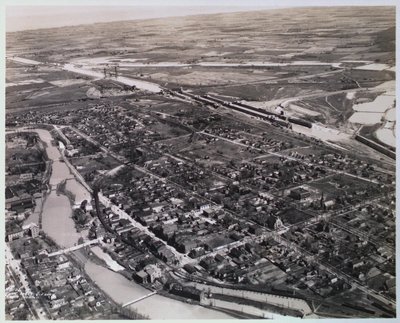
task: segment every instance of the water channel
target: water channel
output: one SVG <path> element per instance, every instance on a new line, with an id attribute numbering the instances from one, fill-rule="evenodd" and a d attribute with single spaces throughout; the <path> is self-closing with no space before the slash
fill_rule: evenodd
<path id="1" fill-rule="evenodd" d="M 47 130 L 39 129 L 35 129 L 31 131 L 37 132 L 40 138 L 47 146 L 46 150 L 49 159 L 52 160 L 52 172 L 50 180 L 52 190 L 43 202 L 42 219 L 42 227 L 44 232 L 48 235 L 61 247 L 70 247 L 77 243 L 81 233 L 77 233 L 71 216 L 72 210 L 71 204 L 66 196 L 57 194 L 55 190 L 56 185 L 67 178 L 67 188 L 73 189 L 74 195 L 79 199 L 90 197 L 89 193 L 86 190 L 73 176 L 65 163 L 60 161 L 61 154 L 57 147 L 52 145 L 53 138 Z M 224 313 L 213 310 L 197 305 L 193 305 L 158 295 L 155 295 L 129 306 L 135 309 L 140 313 L 148 316 L 152 319 L 228 319 L 232 317 Z M 95 281 L 98 286 L 116 302 L 123 304 L 134 300 L 150 293 L 150 291 L 119 274 L 105 267 L 96 264 L 88 260 L 85 266 L 86 273 Z"/>

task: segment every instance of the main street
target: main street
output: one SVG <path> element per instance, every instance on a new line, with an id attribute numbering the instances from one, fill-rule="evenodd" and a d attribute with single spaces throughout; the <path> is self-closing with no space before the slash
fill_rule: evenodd
<path id="1" fill-rule="evenodd" d="M 20 295 L 21 295 L 33 316 L 37 316 L 40 320 L 47 320 L 49 319 L 46 314 L 46 312 L 35 295 L 28 283 L 28 278 L 26 274 L 22 269 L 20 260 L 15 259 L 8 244 L 6 244 L 5 249 L 5 253 L 6 265 L 10 267 L 11 273 L 15 273 L 16 277 L 12 274 L 14 279 L 20 283 L 21 287 L 19 291 Z M 29 295 L 33 308 L 31 308 L 26 298 L 28 297 Z"/>
<path id="2" fill-rule="evenodd" d="M 167 178 L 164 178 L 158 175 L 151 172 L 147 169 L 143 167 L 137 165 L 133 165 L 134 168 L 139 171 L 164 183 L 167 183 L 175 187 L 193 197 L 202 199 L 206 201 L 215 206 L 218 206 L 218 204 L 206 197 L 200 195 L 195 192 L 188 189 Z M 113 152 L 85 134 L 70 125 L 70 129 L 74 131 L 78 134 L 83 138 L 89 141 L 114 158 L 122 163 L 127 164 L 129 161 L 125 158 Z M 240 219 L 238 214 L 232 211 L 226 210 L 224 211 L 240 221 L 244 221 L 252 225 L 260 226 L 264 230 L 266 229 L 253 221 L 248 219 Z M 167 156 L 168 154 L 164 154 Z"/>
<path id="3" fill-rule="evenodd" d="M 112 203 L 110 199 L 99 192 L 99 199 L 101 203 L 107 207 L 110 207 L 112 212 L 119 215 L 120 217 L 129 221 L 133 227 L 138 228 L 140 231 L 145 233 L 154 239 L 154 240 L 162 242 L 174 255 L 179 262 L 179 266 L 183 266 L 184 264 L 188 263 L 189 258 L 184 254 L 180 253 L 174 248 L 165 243 L 165 241 L 159 238 L 152 232 L 146 227 L 141 224 L 135 220 L 122 209 Z M 71 126 L 70 129 L 74 131 L 83 138 L 98 147 L 104 152 L 108 154 L 117 160 L 124 164 L 128 162 L 125 158 L 116 154 L 96 141 L 80 131 L 75 128 Z M 90 188 L 83 178 L 68 161 L 68 166 L 73 172 L 77 178 L 84 186 Z M 141 167 L 135 165 L 134 167 L 140 171 L 148 174 L 160 180 L 166 181 L 164 179 L 149 172 L 145 169 Z M 63 158 L 67 161 L 69 160 L 66 157 Z"/>
<path id="4" fill-rule="evenodd" d="M 146 227 L 141 224 L 135 220 L 123 210 L 117 206 L 112 203 L 109 198 L 100 193 L 99 194 L 99 200 L 105 207 L 110 207 L 112 212 L 120 216 L 120 218 L 128 220 L 132 226 L 138 229 L 143 233 L 151 237 L 154 241 L 159 241 L 169 249 L 175 256 L 179 263 L 178 267 L 181 267 L 189 262 L 189 258 L 184 254 L 180 253 L 174 248 L 166 244 L 166 242 L 158 237 Z"/>

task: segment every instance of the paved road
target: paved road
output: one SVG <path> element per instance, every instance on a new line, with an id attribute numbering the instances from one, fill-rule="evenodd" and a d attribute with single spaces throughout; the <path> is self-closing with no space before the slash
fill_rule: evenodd
<path id="1" fill-rule="evenodd" d="M 254 239 L 254 237 L 244 237 L 242 240 L 236 241 L 224 246 L 218 250 L 207 254 L 196 259 L 191 259 L 184 255 L 184 262 L 180 256 L 178 259 L 181 259 L 181 264 L 188 263 L 192 264 L 197 262 L 206 257 L 215 255 L 219 252 L 224 251 L 230 248 L 235 247 L 242 245 Z M 155 177 L 164 182 L 167 180 L 158 176 L 141 167 L 135 165 L 135 168 L 153 177 Z M 203 133 L 203 134 L 218 138 L 241 146 L 253 148 L 253 147 L 230 140 L 216 135 L 212 135 L 207 133 Z M 335 173 L 345 174 L 354 177 L 371 182 L 375 183 L 374 181 L 341 171 L 334 170 L 328 167 L 327 168 Z M 298 161 L 308 165 L 311 163 L 307 163 L 300 159 L 284 155 L 278 153 L 270 152 L 272 154 L 282 157 Z M 274 233 L 268 232 L 265 231 L 261 237 L 255 239 L 261 241 L 267 237 L 274 236 Z M 322 266 L 326 267 L 331 272 L 337 275 L 339 277 L 344 275 L 336 270 L 329 269 L 328 265 L 320 264 Z M 152 236 L 155 235 L 149 231 L 148 231 L 146 227 L 142 227 Z M 133 219 L 128 216 L 127 219 L 131 221 Z M 358 283 L 353 279 L 354 282 L 360 286 L 363 286 Z M 177 251 L 173 248 L 171 248 L 172 251 Z M 178 184 L 171 183 L 176 186 Z M 347 280 L 350 278 L 346 276 Z M 377 298 L 381 296 L 378 294 Z M 386 297 L 382 299 L 387 300 Z M 190 194 L 193 195 L 192 191 Z M 99 143 L 95 142 L 97 145 Z M 182 190 L 183 188 L 179 186 Z M 284 232 L 282 230 L 281 234 Z M 165 241 L 161 240 L 163 243 Z M 181 256 L 183 254 L 178 254 Z M 318 221 L 320 220 L 318 217 Z"/>
<path id="2" fill-rule="evenodd" d="M 70 141 L 61 130 L 60 128 L 64 128 L 65 127 L 56 126 L 58 125 L 53 125 L 53 127 L 60 136 L 60 137 L 64 139 L 68 146 L 70 143 Z"/>
<path id="3" fill-rule="evenodd" d="M 14 276 L 26 291 L 24 292 L 20 290 L 20 293 L 24 299 L 26 304 L 28 304 L 24 295 L 28 295 L 32 296 L 32 304 L 35 309 L 35 311 L 38 316 L 40 320 L 47 320 L 49 319 L 45 313 L 46 313 L 35 296 L 35 295 L 30 287 L 28 282 L 28 278 L 24 271 L 21 268 L 21 264 L 20 260 L 15 259 L 11 251 L 9 246 L 6 244 L 5 256 L 6 260 L 6 264 L 10 266 L 10 267 L 17 276 L 17 277 Z M 32 309 L 30 308 L 32 315 Z"/>
<path id="4" fill-rule="evenodd" d="M 179 266 L 182 266 L 188 263 L 190 258 L 185 255 L 180 253 L 174 248 L 166 244 L 164 240 L 163 240 L 158 237 L 146 227 L 141 224 L 135 220 L 123 210 L 118 207 L 111 202 L 107 197 L 100 193 L 99 194 L 99 201 L 107 207 L 110 207 L 112 212 L 118 215 L 122 218 L 127 220 L 136 228 L 150 236 L 154 240 L 162 242 L 175 256 L 179 262 Z"/>
<path id="5" fill-rule="evenodd" d="M 133 219 L 125 212 L 112 203 L 109 199 L 100 193 L 99 194 L 99 198 L 102 203 L 107 206 L 111 206 L 112 211 L 124 218 L 130 221 L 133 226 L 141 230 L 156 240 L 159 240 L 171 250 L 177 258 L 181 265 L 193 263 L 199 261 L 199 259 L 194 260 L 190 258 L 185 254 L 179 253 L 175 248 L 171 247 L 165 243 L 165 241 L 157 237 L 146 227 L 142 225 Z M 163 178 L 149 171 L 145 168 L 136 165 L 132 165 L 135 169 L 157 179 L 162 182 L 167 182 L 176 187 L 177 187 L 192 196 L 204 199 L 211 203 L 211 204 L 216 205 L 216 203 L 194 192 L 189 191 L 180 185 L 165 178 Z M 104 147 L 99 143 L 88 136 L 72 127 L 71 128 L 84 138 L 88 140 L 118 160 L 122 162 L 126 162 L 125 158 L 122 157 L 114 153 L 108 149 Z M 225 249 L 231 247 L 242 245 L 251 240 L 252 239 L 247 237 L 239 241 L 234 242 L 218 250 L 220 251 Z M 237 214 L 227 211 L 230 215 L 237 217 Z M 214 255 L 218 252 L 216 251 L 203 256 L 204 257 L 208 255 Z M 257 224 L 254 222 L 249 220 L 245 220 L 252 224 Z"/>
<path id="6" fill-rule="evenodd" d="M 185 255 L 180 253 L 174 248 L 166 244 L 165 241 L 159 238 L 152 232 L 146 227 L 141 224 L 135 220 L 123 210 L 118 207 L 111 202 L 109 198 L 100 193 L 99 194 L 99 201 L 107 207 L 111 207 L 112 212 L 117 213 L 120 217 L 129 221 L 132 225 L 153 238 L 154 240 L 161 241 L 168 249 L 172 251 L 179 262 L 181 267 L 188 262 L 190 258 Z M 82 137 L 97 146 L 105 152 L 121 162 L 125 163 L 128 161 L 124 158 L 114 153 L 97 142 L 85 134 L 74 128 L 69 127 L 77 133 Z M 134 167 L 140 171 L 145 173 L 153 177 L 155 177 L 161 181 L 165 182 L 165 179 L 155 175 L 149 172 L 145 169 L 141 167 L 135 165 Z"/>

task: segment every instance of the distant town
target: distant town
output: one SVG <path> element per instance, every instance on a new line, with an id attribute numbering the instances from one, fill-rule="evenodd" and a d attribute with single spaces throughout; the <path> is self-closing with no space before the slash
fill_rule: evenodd
<path id="1" fill-rule="evenodd" d="M 395 114 L 394 7 L 331 7 L 249 12 L 88 25 L 7 33 L 6 69 L 6 239 L 6 319 L 13 320 L 136 319 L 240 319 L 296 317 L 301 318 L 396 318 Z M 291 23 L 285 22 L 264 33 L 264 26 L 287 16 L 296 17 Z M 200 33 L 193 24 L 210 28 L 211 35 L 191 35 Z M 165 34 L 173 29 L 182 36 L 167 40 Z M 243 15 L 254 20 L 249 26 L 241 25 Z M 364 13 L 356 22 L 351 17 L 355 11 Z M 357 35 L 345 35 L 355 28 Z M 289 45 L 294 36 L 298 45 Z"/>

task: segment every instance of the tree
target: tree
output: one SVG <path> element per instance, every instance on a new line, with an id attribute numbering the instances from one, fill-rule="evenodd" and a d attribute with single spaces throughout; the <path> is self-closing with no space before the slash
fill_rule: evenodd
<path id="1" fill-rule="evenodd" d="M 82 210 L 86 210 L 86 207 L 88 202 L 85 198 L 85 200 L 83 200 L 80 206 L 80 207 Z"/>

